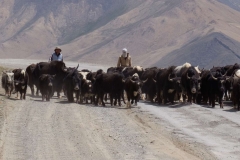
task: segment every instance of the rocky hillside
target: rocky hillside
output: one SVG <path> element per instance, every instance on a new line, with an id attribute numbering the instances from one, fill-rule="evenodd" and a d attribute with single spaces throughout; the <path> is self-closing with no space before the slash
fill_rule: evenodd
<path id="1" fill-rule="evenodd" d="M 47 60 L 55 47 L 58 46 L 62 48 L 65 60 L 104 64 L 115 65 L 122 48 L 127 47 L 133 58 L 133 63 L 136 65 L 150 66 L 154 65 L 161 66 L 176 65 L 188 62 L 205 67 L 209 67 L 213 65 L 218 65 L 231 64 L 239 61 L 238 47 L 240 40 L 240 0 L 170 0 L 137 0 L 139 1 L 130 0 L 44 0 L 40 1 L 34 0 L 1 0 L 0 5 L 0 58 L 27 58 Z"/>
<path id="2" fill-rule="evenodd" d="M 240 43 L 220 33 L 215 32 L 205 36 L 201 37 L 198 38 L 180 48 L 169 53 L 158 61 L 155 65 L 157 66 L 164 67 L 168 66 L 169 64 L 180 65 L 186 62 L 187 61 L 191 62 L 192 65 L 199 66 L 207 68 L 210 68 L 214 66 L 221 66 L 225 64 L 233 64 L 239 62 L 240 56 Z"/>
<path id="3" fill-rule="evenodd" d="M 240 0 L 217 0 L 220 2 L 226 5 L 227 5 L 232 8 L 238 11 L 240 11 Z"/>

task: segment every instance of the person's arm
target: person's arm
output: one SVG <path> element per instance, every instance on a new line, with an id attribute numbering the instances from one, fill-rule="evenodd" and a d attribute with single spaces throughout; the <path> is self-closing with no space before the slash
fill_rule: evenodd
<path id="1" fill-rule="evenodd" d="M 133 66 L 132 65 L 131 57 L 129 57 L 129 67 Z"/>
<path id="2" fill-rule="evenodd" d="M 49 59 L 50 62 L 53 61 L 53 53 Z"/>
<path id="3" fill-rule="evenodd" d="M 63 61 L 63 54 L 62 56 L 62 63 Z"/>
<path id="4" fill-rule="evenodd" d="M 120 56 L 118 59 L 117 67 L 120 67 L 121 62 L 120 61 Z"/>

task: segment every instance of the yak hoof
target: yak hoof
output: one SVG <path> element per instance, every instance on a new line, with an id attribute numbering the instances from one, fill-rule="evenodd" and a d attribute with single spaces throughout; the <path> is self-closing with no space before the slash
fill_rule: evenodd
<path id="1" fill-rule="evenodd" d="M 127 108 L 131 108 L 131 104 L 129 100 L 127 103 Z"/>
<path id="2" fill-rule="evenodd" d="M 162 103 L 163 104 L 165 104 L 165 100 L 163 98 Z"/>

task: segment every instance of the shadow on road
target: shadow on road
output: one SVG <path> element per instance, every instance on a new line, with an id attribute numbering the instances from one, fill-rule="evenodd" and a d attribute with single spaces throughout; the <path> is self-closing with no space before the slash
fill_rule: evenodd
<path id="1" fill-rule="evenodd" d="M 40 100 L 39 98 L 38 100 L 34 100 L 32 101 L 38 102 L 50 102 L 52 100 L 49 101 L 45 101 L 47 100 L 43 101 L 41 100 L 43 99 Z"/>
<path id="2" fill-rule="evenodd" d="M 105 106 L 99 105 L 89 104 L 83 103 L 79 105 L 84 105 L 90 107 L 102 108 L 106 108 L 121 109 L 129 109 L 131 108 L 126 108 L 126 106 L 125 105 L 119 106 L 111 106 L 110 103 L 105 103 Z M 136 106 L 132 107 L 134 106 L 130 107 L 133 108 L 138 107 Z"/>
<path id="3" fill-rule="evenodd" d="M 169 103 L 163 104 L 159 104 L 155 102 L 154 103 L 147 101 L 139 101 L 142 103 L 146 105 L 149 105 L 157 107 L 163 107 L 176 108 L 180 108 L 188 105 L 192 105 L 190 103 L 186 103 L 180 102 L 181 103 L 177 102 L 174 102 L 174 104 Z"/>
<path id="4" fill-rule="evenodd" d="M 78 104 L 75 102 L 71 102 L 74 103 L 80 106 L 85 105 L 83 106 L 91 107 L 102 108 L 106 108 L 121 109 L 128 109 L 135 108 L 138 106 L 133 106 L 130 108 L 126 108 L 125 105 L 119 106 L 111 106 L 110 103 L 106 103 L 105 102 L 106 106 L 98 105 L 97 106 L 89 103 L 88 104 L 84 103 Z M 67 101 L 58 101 L 54 103 L 63 104 L 68 104 L 70 103 L 66 100 Z"/>
<path id="5" fill-rule="evenodd" d="M 42 96 L 38 95 L 26 94 L 26 96 L 33 98 L 42 98 Z"/>
<path id="6" fill-rule="evenodd" d="M 39 102 L 44 102 L 41 100 L 34 100 L 32 101 Z"/>
<path id="7" fill-rule="evenodd" d="M 198 105 L 204 108 L 213 109 L 215 109 L 213 107 L 206 104 L 200 104 L 202 105 Z M 215 105 L 215 107 L 216 107 L 216 106 Z"/>
<path id="8" fill-rule="evenodd" d="M 66 99 L 66 101 L 58 101 L 54 103 L 63 104 L 70 104 L 70 101 L 69 103 Z M 75 103 L 75 104 L 77 103 L 73 102 L 71 103 Z"/>
<path id="9" fill-rule="evenodd" d="M 21 100 L 16 98 L 5 96 L 4 94 L 0 94 L 0 97 L 3 97 L 10 100 L 16 101 L 17 100 Z"/>
<path id="10" fill-rule="evenodd" d="M 18 99 L 16 98 L 11 97 L 7 99 L 15 101 L 21 100 L 22 99 Z"/>
<path id="11" fill-rule="evenodd" d="M 169 104 L 168 107 L 171 108 L 180 108 L 188 105 L 192 105 L 189 103 L 178 103 L 174 104 Z"/>
<path id="12" fill-rule="evenodd" d="M 237 107 L 235 110 L 235 108 L 231 108 L 229 109 L 224 110 L 222 111 L 229 112 L 238 112 L 238 111 Z"/>

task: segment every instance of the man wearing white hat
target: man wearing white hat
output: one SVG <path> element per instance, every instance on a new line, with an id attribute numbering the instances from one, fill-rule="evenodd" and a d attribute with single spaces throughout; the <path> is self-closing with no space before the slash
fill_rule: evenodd
<path id="1" fill-rule="evenodd" d="M 50 61 L 63 61 L 63 56 L 60 52 L 62 51 L 60 48 L 56 47 L 53 54 L 52 55 L 49 60 Z"/>
<path id="2" fill-rule="evenodd" d="M 124 48 L 123 47 L 122 54 L 119 58 L 118 60 L 117 67 L 121 67 L 119 66 L 126 67 L 131 67 L 132 63 L 131 61 L 131 57 L 127 51 L 127 50 L 128 49 Z"/>

